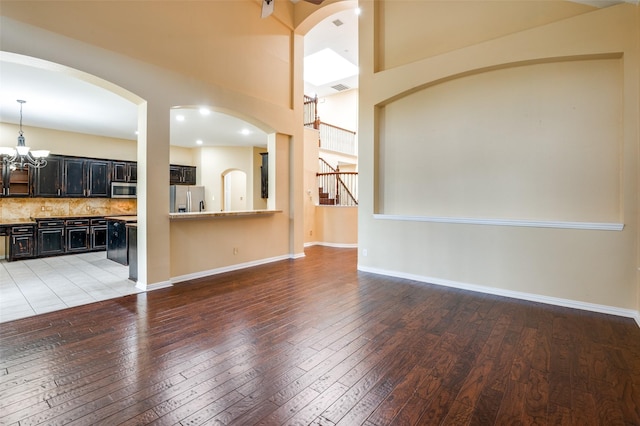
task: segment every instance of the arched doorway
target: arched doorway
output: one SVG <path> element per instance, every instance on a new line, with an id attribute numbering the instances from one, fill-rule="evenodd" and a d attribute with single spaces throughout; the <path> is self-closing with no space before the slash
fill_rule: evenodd
<path id="1" fill-rule="evenodd" d="M 53 62 L 8 52 L 0 52 L 0 78 L 3 82 L 3 99 L 0 107 L 2 119 L 0 133 L 13 136 L 2 140 L 1 146 L 15 146 L 17 133 L 14 129 L 17 122 L 15 103 L 17 99 L 25 100 L 24 121 L 26 144 L 30 148 L 50 151 L 49 166 L 55 167 L 73 163 L 75 171 L 96 166 L 90 170 L 100 176 L 111 175 L 112 160 L 132 163 L 143 160 L 137 155 L 138 139 L 136 132 L 140 116 L 146 116 L 142 98 L 115 84 L 90 74 Z M 25 284 L 39 288 L 38 294 L 47 294 L 46 298 L 31 296 L 26 292 L 22 292 L 34 314 L 60 309 L 141 291 L 134 281 L 128 280 L 128 269 L 122 265 L 123 272 L 114 270 L 120 266 L 106 259 L 105 253 L 97 248 L 105 243 L 106 226 L 97 221 L 88 224 L 84 236 L 71 242 L 69 235 L 84 235 L 81 231 L 60 226 L 47 235 L 57 251 L 65 250 L 66 255 L 54 258 L 39 256 L 38 251 L 44 247 L 45 234 L 36 226 L 33 234 L 35 259 L 30 259 L 28 267 L 12 262 L 10 267 L 21 267 L 31 278 L 18 280 L 16 286 Z M 78 217 L 96 217 L 136 214 L 138 199 L 112 199 L 106 196 L 80 198 L 62 194 L 47 195 L 32 188 L 29 197 L 7 197 L 0 200 L 4 220 L 10 222 L 18 216 L 34 219 Z M 146 255 L 141 246 L 139 266 L 146 267 Z M 37 273 L 38 267 L 47 266 L 47 274 Z M 35 181 L 35 170 L 29 170 L 31 182 Z M 89 249 L 81 254 L 76 254 L 86 244 Z M 4 304 L 0 308 L 4 312 L 9 311 Z M 68 261 L 67 256 L 74 256 L 74 261 Z M 26 309 L 15 314 L 28 314 Z M 108 186 L 111 179 L 102 182 Z M 0 293 L 0 299 L 9 300 Z"/>
<path id="2" fill-rule="evenodd" d="M 231 170 L 224 173 L 222 177 L 223 181 L 223 211 L 232 211 L 247 210 L 247 175 L 244 171 L 238 170 Z"/>

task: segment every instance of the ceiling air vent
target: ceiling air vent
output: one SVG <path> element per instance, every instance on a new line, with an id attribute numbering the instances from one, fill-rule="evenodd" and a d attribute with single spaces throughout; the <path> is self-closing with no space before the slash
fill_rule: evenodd
<path id="1" fill-rule="evenodd" d="M 337 20 L 332 21 L 333 24 L 337 27 L 338 27 L 344 24 L 340 19 L 335 19 Z"/>
<path id="2" fill-rule="evenodd" d="M 338 84 L 330 87 L 337 91 L 343 91 L 349 89 L 350 89 L 350 87 L 343 84 Z"/>

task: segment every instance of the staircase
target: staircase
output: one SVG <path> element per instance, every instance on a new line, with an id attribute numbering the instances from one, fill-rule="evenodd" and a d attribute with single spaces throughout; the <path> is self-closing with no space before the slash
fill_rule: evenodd
<path id="1" fill-rule="evenodd" d="M 323 192 L 323 188 L 319 186 L 319 204 L 322 205 L 336 205 L 336 199 L 334 198 L 330 198 L 330 194 L 327 192 Z"/>
<path id="2" fill-rule="evenodd" d="M 319 158 L 319 172 L 317 173 L 319 201 L 319 205 L 346 206 L 357 206 L 358 184 L 358 172 L 341 172 L 338 167 L 334 168 L 323 158 Z M 357 155 L 357 146 L 355 132 L 325 123 L 320 120 L 317 111 L 318 98 L 305 95 L 304 100 L 304 126 L 319 130 L 319 148 L 351 156 Z"/>
<path id="3" fill-rule="evenodd" d="M 319 193 L 319 205 L 357 206 L 358 172 L 341 172 L 338 168 L 334 168 L 322 158 L 319 158 L 319 169 L 321 172 L 317 173 Z"/>

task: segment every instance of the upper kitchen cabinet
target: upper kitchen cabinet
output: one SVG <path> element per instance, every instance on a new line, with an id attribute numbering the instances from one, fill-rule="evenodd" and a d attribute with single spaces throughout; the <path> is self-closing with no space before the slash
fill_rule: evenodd
<path id="1" fill-rule="evenodd" d="M 34 176 L 33 195 L 37 197 L 62 197 L 63 167 L 64 158 L 60 156 L 50 155 L 47 159 L 47 166 L 35 170 Z"/>
<path id="2" fill-rule="evenodd" d="M 196 185 L 196 167 L 194 166 L 170 165 L 170 185 Z"/>
<path id="3" fill-rule="evenodd" d="M 128 182 L 133 183 L 137 182 L 137 162 L 113 161 L 112 164 L 112 178 L 111 178 L 113 182 Z"/>
<path id="4" fill-rule="evenodd" d="M 64 158 L 63 186 L 63 195 L 67 197 L 109 197 L 110 193 L 110 161 L 79 158 Z"/>
<path id="5" fill-rule="evenodd" d="M 47 165 L 43 168 L 37 169 L 35 174 L 33 195 L 37 197 L 110 197 L 110 182 L 111 172 L 109 160 L 101 160 L 71 157 L 51 156 L 47 160 Z"/>
<path id="6" fill-rule="evenodd" d="M 1 189 L 0 196 L 29 196 L 29 189 L 31 169 L 26 167 L 26 170 L 11 170 L 7 168 L 5 169 L 1 163 L 0 166 L 0 185 Z"/>

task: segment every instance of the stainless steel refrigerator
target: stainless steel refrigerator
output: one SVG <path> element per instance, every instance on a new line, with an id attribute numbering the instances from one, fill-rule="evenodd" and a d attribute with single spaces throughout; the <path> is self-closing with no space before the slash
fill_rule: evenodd
<path id="1" fill-rule="evenodd" d="M 170 185 L 170 213 L 189 212 L 194 212 L 205 211 L 205 201 L 204 203 L 205 191 L 204 186 L 174 185 Z"/>

